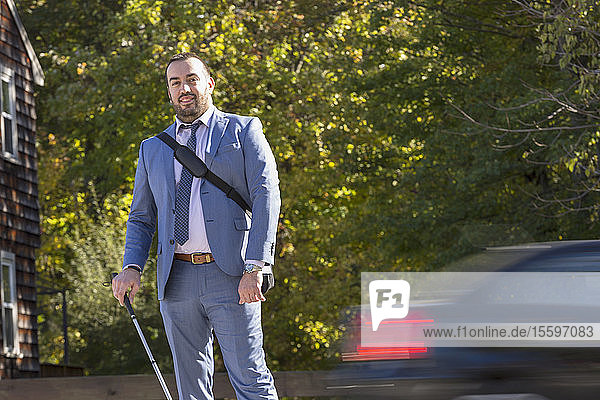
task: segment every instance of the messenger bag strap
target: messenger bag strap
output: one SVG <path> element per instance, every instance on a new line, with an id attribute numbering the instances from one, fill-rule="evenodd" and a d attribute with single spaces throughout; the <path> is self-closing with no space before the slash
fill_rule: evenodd
<path id="1" fill-rule="evenodd" d="M 196 177 L 205 179 L 214 185 L 226 194 L 226 196 L 238 204 L 246 213 L 251 218 L 251 208 L 242 197 L 234 188 L 212 172 L 208 168 L 204 162 L 186 146 L 181 145 L 165 131 L 156 136 L 174 150 L 174 157 Z"/>

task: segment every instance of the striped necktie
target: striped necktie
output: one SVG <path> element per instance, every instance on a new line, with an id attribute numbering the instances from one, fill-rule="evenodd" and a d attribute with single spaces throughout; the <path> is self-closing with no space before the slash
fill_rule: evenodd
<path id="1" fill-rule="evenodd" d="M 178 244 L 183 245 L 189 238 L 189 211 L 191 190 L 193 179 L 191 172 L 183 166 L 177 190 L 175 204 L 175 211 L 174 234 L 176 240 Z M 201 123 L 197 123 L 192 125 L 182 125 L 180 129 L 191 128 L 191 134 L 186 145 L 196 154 L 196 133 Z"/>

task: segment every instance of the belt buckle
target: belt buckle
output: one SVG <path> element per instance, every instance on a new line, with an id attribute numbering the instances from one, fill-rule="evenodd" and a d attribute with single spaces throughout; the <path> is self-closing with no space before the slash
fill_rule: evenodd
<path id="1" fill-rule="evenodd" d="M 191 260 L 192 264 L 197 265 L 207 263 L 211 260 L 209 254 L 205 253 L 192 253 L 191 256 Z"/>

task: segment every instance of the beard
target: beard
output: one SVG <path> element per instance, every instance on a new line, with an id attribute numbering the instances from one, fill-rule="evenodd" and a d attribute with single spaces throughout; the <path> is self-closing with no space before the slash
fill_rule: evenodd
<path id="1" fill-rule="evenodd" d="M 179 99 L 173 104 L 174 110 L 178 118 L 183 122 L 192 122 L 204 114 L 208 109 L 212 102 L 211 97 L 209 93 L 205 93 L 198 96 L 190 94 L 185 94 L 179 97 L 186 96 L 194 96 L 194 101 L 190 104 L 186 105 L 185 107 L 180 105 Z"/>

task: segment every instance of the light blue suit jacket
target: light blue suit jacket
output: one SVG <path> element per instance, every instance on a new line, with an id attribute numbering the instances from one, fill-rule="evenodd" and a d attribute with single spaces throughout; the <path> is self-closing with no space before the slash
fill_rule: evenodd
<path id="1" fill-rule="evenodd" d="M 258 118 L 225 113 L 215 109 L 208 130 L 209 139 L 205 155 L 205 161 L 209 169 L 228 183 L 243 197 L 252 208 L 252 221 L 248 218 L 241 208 L 214 185 L 203 179 L 200 192 L 208 241 L 216 263 L 225 273 L 235 276 L 242 276 L 244 259 L 260 260 L 272 265 L 274 260 L 276 234 L 280 205 L 279 183 L 275 160 L 268 143 L 262 131 L 262 124 Z M 158 300 L 163 299 L 172 264 L 175 246 L 174 232 L 175 186 L 173 151 L 155 136 L 143 141 L 140 146 L 132 202 L 128 220 L 123 265 L 136 264 L 143 268 L 146 262 L 154 233 L 158 223 L 157 272 Z M 176 123 L 164 130 L 175 139 Z"/>

